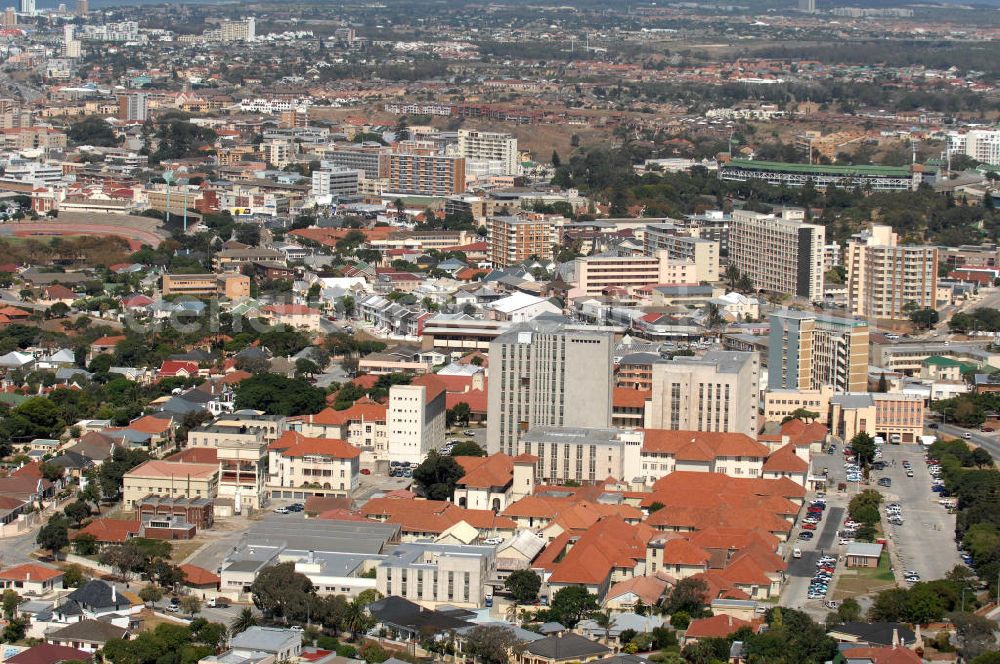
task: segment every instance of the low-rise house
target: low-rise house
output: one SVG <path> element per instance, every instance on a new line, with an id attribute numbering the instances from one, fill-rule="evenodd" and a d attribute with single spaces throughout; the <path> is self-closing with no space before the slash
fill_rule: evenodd
<path id="1" fill-rule="evenodd" d="M 568 664 L 572 662 L 579 662 L 583 664 L 600 660 L 613 652 L 609 647 L 574 633 L 568 633 L 560 635 L 551 636 L 531 642 L 514 654 L 513 661 L 519 664 Z"/>
<path id="2" fill-rule="evenodd" d="M 273 656 L 276 662 L 296 660 L 302 652 L 302 641 L 301 632 L 291 629 L 257 626 L 253 626 L 248 629 L 233 636 L 230 641 L 230 647 L 233 654 L 247 656 L 263 653 Z"/>
<path id="3" fill-rule="evenodd" d="M 126 628 L 105 621 L 93 619 L 84 619 L 54 630 L 46 634 L 46 641 L 51 644 L 73 648 L 88 653 L 94 653 L 102 648 L 110 641 L 114 639 L 129 639 L 130 631 Z"/>
<path id="4" fill-rule="evenodd" d="M 5 664 L 62 664 L 66 662 L 92 662 L 92 654 L 75 648 L 47 643 L 41 643 L 30 647 L 16 654 L 5 659 Z"/>
<path id="5" fill-rule="evenodd" d="M 137 519 L 121 519 L 100 518 L 92 520 L 89 524 L 72 535 L 71 540 L 75 540 L 86 536 L 93 537 L 96 544 L 100 546 L 123 544 L 131 538 L 139 536 L 141 529 L 141 522 Z"/>
<path id="6" fill-rule="evenodd" d="M 30 596 L 39 597 L 46 596 L 63 587 L 63 571 L 33 563 L 28 563 L 4 569 L 0 573 L 0 589 L 5 590 L 10 589 L 22 596 Z"/>

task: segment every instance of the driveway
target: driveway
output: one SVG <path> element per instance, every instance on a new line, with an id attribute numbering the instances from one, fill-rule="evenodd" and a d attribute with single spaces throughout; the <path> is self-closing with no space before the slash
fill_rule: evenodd
<path id="1" fill-rule="evenodd" d="M 799 548 L 802 552 L 802 558 L 790 558 L 786 575 L 786 580 L 781 597 L 781 605 L 803 610 L 816 617 L 823 618 L 828 611 L 823 605 L 823 600 L 807 600 L 807 592 L 810 580 L 816 572 L 816 564 L 821 556 L 827 554 L 837 555 L 842 552 L 837 544 L 837 532 L 842 524 L 845 512 L 844 498 L 836 496 L 828 496 L 828 504 L 822 523 L 818 536 L 808 541 L 795 540 L 801 528 L 797 528 L 792 532 L 793 538 L 787 545 L 789 549 Z"/>

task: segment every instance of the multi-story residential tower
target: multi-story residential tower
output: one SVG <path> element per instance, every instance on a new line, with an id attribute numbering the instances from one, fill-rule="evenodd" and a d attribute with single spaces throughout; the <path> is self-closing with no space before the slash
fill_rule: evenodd
<path id="1" fill-rule="evenodd" d="M 383 156 L 387 165 L 386 174 L 388 191 L 395 194 L 404 194 L 424 196 L 449 196 L 466 191 L 465 158 L 435 154 L 421 154 L 415 149 L 409 152 L 390 152 Z"/>
<path id="2" fill-rule="evenodd" d="M 661 251 L 665 251 L 668 259 L 675 260 L 688 260 L 695 264 L 696 281 L 718 281 L 720 274 L 720 241 L 693 236 L 690 229 L 682 228 L 674 224 L 664 224 L 651 224 L 646 227 L 643 234 L 644 253 L 649 256 L 654 256 Z"/>
<path id="3" fill-rule="evenodd" d="M 530 258 L 548 259 L 552 257 L 553 246 L 557 243 L 557 226 L 555 221 L 538 216 L 498 216 L 488 218 L 487 223 L 488 258 L 495 269 L 522 263 Z"/>
<path id="4" fill-rule="evenodd" d="M 690 357 L 675 357 L 672 361 L 653 364 L 652 396 L 646 410 L 646 428 L 675 430 L 743 433 L 754 437 L 758 429 L 758 402 L 760 363 L 756 353 L 725 351 L 710 351 L 700 358 Z"/>
<path id="5" fill-rule="evenodd" d="M 875 225 L 870 230 L 855 235 L 848 243 L 845 251 L 848 283 L 848 308 L 853 315 L 871 319 L 907 319 L 911 308 L 934 308 L 936 304 L 939 253 L 936 247 L 920 245 L 899 245 L 897 235 L 889 226 Z"/>
<path id="6" fill-rule="evenodd" d="M 802 212 L 787 210 L 778 216 L 746 211 L 734 211 L 730 234 L 730 262 L 752 279 L 754 288 L 779 293 L 786 293 L 814 301 L 821 301 L 823 296 L 825 230 L 822 226 L 804 223 Z"/>
<path id="7" fill-rule="evenodd" d="M 696 266 L 693 261 L 682 259 L 669 259 L 667 250 L 659 250 L 652 256 L 621 256 L 610 253 L 576 258 L 574 262 L 574 281 L 576 288 L 571 291 L 570 297 L 576 295 L 599 295 L 607 288 L 622 288 L 630 291 L 638 287 L 661 284 L 679 284 L 698 283 Z"/>
<path id="8" fill-rule="evenodd" d="M 506 133 L 478 131 L 462 129 L 458 133 L 458 154 L 466 159 L 467 163 L 474 162 L 484 162 L 490 165 L 496 164 L 496 168 L 503 174 L 519 174 L 521 170 L 517 139 L 511 135 Z"/>
<path id="9" fill-rule="evenodd" d="M 133 121 L 144 122 L 148 116 L 148 98 L 146 94 L 142 93 L 130 93 L 118 95 L 118 119 L 124 121 Z"/>
<path id="10" fill-rule="evenodd" d="M 832 386 L 836 392 L 862 392 L 867 390 L 869 327 L 866 321 L 821 316 L 812 313 L 790 310 L 770 315 L 771 325 L 768 360 L 768 389 L 817 390 L 824 386 Z"/>
<path id="11" fill-rule="evenodd" d="M 540 425 L 574 427 L 608 428 L 611 423 L 612 389 L 612 353 L 614 344 L 611 333 L 592 329 L 576 328 L 546 321 L 533 321 L 512 328 L 490 343 L 487 445 L 490 454 L 502 452 L 516 456 L 516 445 L 520 435 L 531 427 Z"/>

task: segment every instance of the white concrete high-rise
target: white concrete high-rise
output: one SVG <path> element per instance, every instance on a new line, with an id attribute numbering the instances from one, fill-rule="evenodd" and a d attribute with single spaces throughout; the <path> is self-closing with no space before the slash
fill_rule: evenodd
<path id="1" fill-rule="evenodd" d="M 473 163 L 485 162 L 490 165 L 495 165 L 497 170 L 509 175 L 521 173 L 521 169 L 517 139 L 508 133 L 478 131 L 462 129 L 458 133 L 458 152 L 460 156 L 465 157 L 467 169 Z"/>
<path id="2" fill-rule="evenodd" d="M 32 16 L 37 13 L 36 8 L 36 4 L 35 0 L 20 0 L 20 13 L 23 14 Z"/>
<path id="3" fill-rule="evenodd" d="M 611 425 L 613 354 L 614 343 L 611 332 L 564 325 L 560 322 L 536 320 L 512 328 L 490 343 L 487 433 L 487 449 L 490 454 L 501 452 L 516 456 L 517 443 L 522 433 L 535 426 L 607 428 Z"/>
<path id="4" fill-rule="evenodd" d="M 807 299 L 811 302 L 823 301 L 825 230 L 823 226 L 804 223 L 802 211 L 786 210 L 779 216 L 739 210 L 733 212 L 730 233 L 730 263 L 752 279 L 755 289 L 788 294 Z"/>

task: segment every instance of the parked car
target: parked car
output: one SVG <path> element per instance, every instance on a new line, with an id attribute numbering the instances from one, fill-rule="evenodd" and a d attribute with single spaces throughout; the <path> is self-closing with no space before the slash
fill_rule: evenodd
<path id="1" fill-rule="evenodd" d="M 284 507 L 280 507 L 273 510 L 275 514 L 288 514 L 290 513 L 288 509 Z"/>

